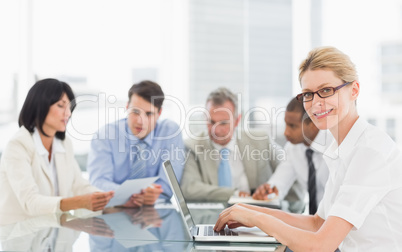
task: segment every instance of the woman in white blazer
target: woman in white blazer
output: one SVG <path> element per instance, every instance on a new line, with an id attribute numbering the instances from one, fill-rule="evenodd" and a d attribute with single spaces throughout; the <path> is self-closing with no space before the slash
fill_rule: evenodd
<path id="1" fill-rule="evenodd" d="M 113 192 L 104 192 L 90 185 L 88 181 L 82 178 L 78 164 L 74 158 L 72 144 L 65 136 L 66 125 L 75 106 L 75 97 L 69 85 L 55 79 L 44 79 L 36 83 L 29 91 L 19 116 L 19 123 L 20 129 L 7 145 L 3 153 L 0 166 L 0 218 L 6 218 L 10 215 L 38 215 L 83 208 L 95 211 L 103 209 L 113 195 Z"/>

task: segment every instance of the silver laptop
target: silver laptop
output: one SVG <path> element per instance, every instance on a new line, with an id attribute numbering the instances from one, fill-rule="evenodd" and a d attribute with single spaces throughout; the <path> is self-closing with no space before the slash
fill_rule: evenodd
<path id="1" fill-rule="evenodd" d="M 209 242 L 213 241 L 228 242 L 252 242 L 275 243 L 280 243 L 273 237 L 268 235 L 256 227 L 252 228 L 241 227 L 234 229 L 230 229 L 227 227 L 223 230 L 219 232 L 215 232 L 213 229 L 214 225 L 195 225 L 192 217 L 186 203 L 179 184 L 170 161 L 165 161 L 163 165 L 166 174 L 173 192 L 173 197 L 176 201 L 184 223 L 187 229 L 188 235 L 196 241 L 204 241 Z"/>

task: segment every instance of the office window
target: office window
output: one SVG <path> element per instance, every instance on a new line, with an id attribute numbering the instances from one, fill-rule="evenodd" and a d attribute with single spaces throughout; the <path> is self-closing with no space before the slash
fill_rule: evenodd
<path id="1" fill-rule="evenodd" d="M 242 93 L 245 107 L 251 107 L 262 99 L 273 99 L 279 97 L 290 97 L 292 92 L 292 2 L 275 0 L 265 1 L 251 0 L 247 1 L 241 0 L 227 0 L 223 1 L 207 0 L 190 0 L 189 5 L 189 32 L 190 100 L 191 104 L 203 104 L 209 92 L 220 86 L 229 87 L 233 92 Z"/>

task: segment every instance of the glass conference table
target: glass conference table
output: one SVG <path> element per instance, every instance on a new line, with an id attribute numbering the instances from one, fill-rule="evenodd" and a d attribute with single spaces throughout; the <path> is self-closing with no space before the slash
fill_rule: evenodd
<path id="1" fill-rule="evenodd" d="M 34 217 L 18 216 L 0 216 L 0 251 L 122 251 L 170 251 L 174 252 L 183 251 L 284 251 L 285 247 L 280 244 L 248 243 L 207 243 L 193 242 L 187 233 L 179 212 L 169 203 L 161 203 L 154 206 L 143 207 L 138 209 L 116 208 L 111 208 L 96 213 L 84 210 L 79 210 L 71 213 L 46 215 Z M 189 204 L 195 224 L 214 224 L 225 205 L 213 203 Z"/>

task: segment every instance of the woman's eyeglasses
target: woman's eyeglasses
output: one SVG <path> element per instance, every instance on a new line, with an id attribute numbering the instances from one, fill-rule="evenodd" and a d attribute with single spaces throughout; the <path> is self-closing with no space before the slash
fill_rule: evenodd
<path id="1" fill-rule="evenodd" d="M 314 92 L 307 92 L 301 93 L 296 96 L 296 99 L 300 102 L 308 102 L 313 100 L 315 94 L 322 98 L 326 98 L 334 95 L 336 91 L 349 84 L 353 82 L 352 80 L 352 82 L 348 82 L 336 87 L 326 87 Z"/>

